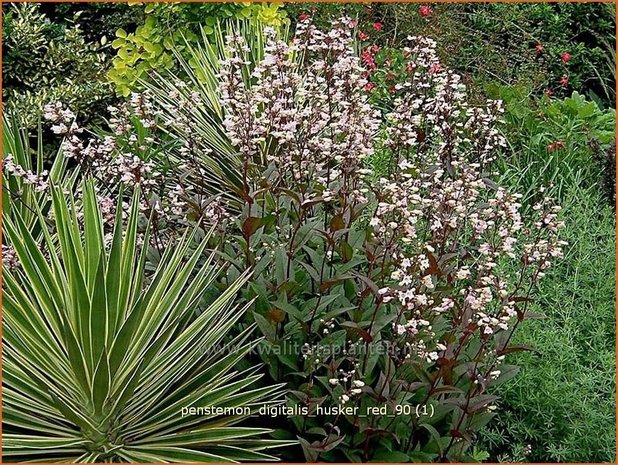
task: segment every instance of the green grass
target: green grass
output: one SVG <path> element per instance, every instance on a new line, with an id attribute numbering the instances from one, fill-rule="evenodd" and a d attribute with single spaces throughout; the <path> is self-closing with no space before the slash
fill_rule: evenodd
<path id="1" fill-rule="evenodd" d="M 520 375 L 502 389 L 502 410 L 497 419 L 484 434 L 483 442 L 491 454 L 491 460 L 512 461 L 615 462 L 615 452 L 615 213 L 596 189 L 585 190 L 574 187 L 569 190 L 563 203 L 565 227 L 563 236 L 569 243 L 565 250 L 565 256 L 541 283 L 536 310 L 545 314 L 548 319 L 528 321 L 516 335 L 516 343 L 533 346 L 538 351 L 519 354 L 509 361 L 522 367 Z M 523 452 L 529 444 L 529 453 Z"/>

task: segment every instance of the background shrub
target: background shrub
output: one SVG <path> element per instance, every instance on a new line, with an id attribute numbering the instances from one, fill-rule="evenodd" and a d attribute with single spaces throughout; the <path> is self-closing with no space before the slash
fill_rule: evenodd
<path id="1" fill-rule="evenodd" d="M 481 95 L 486 84 L 523 85 L 539 95 L 549 90 L 556 96 L 568 96 L 574 89 L 607 107 L 613 108 L 615 97 L 615 10 L 613 4 L 593 3 L 458 3 L 426 4 L 422 14 L 418 3 L 395 2 L 346 5 L 342 11 L 360 19 L 359 29 L 371 36 L 371 40 L 383 45 L 397 44 L 408 35 L 422 35 L 437 39 L 441 59 L 445 65 L 461 73 L 474 94 Z M 341 14 L 340 5 L 295 3 L 285 6 L 293 20 L 303 13 L 317 16 L 317 21 L 322 22 L 327 18 Z M 569 52 L 569 62 L 563 62 L 562 54 Z M 560 84 L 563 75 L 568 79 L 568 83 Z M 380 26 L 377 32 L 373 27 L 377 22 Z M 537 45 L 542 45 L 542 51 L 537 51 Z"/>
<path id="2" fill-rule="evenodd" d="M 119 14 L 98 23 L 92 19 L 100 9 L 96 4 L 51 4 L 21 3 L 17 4 L 3 4 L 3 104 L 15 115 L 19 115 L 26 127 L 33 128 L 44 105 L 52 101 L 61 100 L 71 105 L 84 121 L 97 118 L 114 97 L 105 75 L 109 64 L 109 48 L 104 38 L 109 37 L 109 22 L 126 20 L 121 13 L 125 5 L 119 4 L 111 9 Z"/>
<path id="3" fill-rule="evenodd" d="M 608 190 L 603 178 L 607 176 L 607 158 L 604 153 L 610 148 L 615 139 L 615 109 L 604 110 L 575 91 L 570 97 L 560 99 L 544 97 L 540 98 L 534 97 L 529 89 L 515 86 L 505 87 L 488 85 L 488 92 L 492 97 L 502 99 L 505 105 L 505 133 L 509 134 L 509 153 L 501 160 L 503 172 L 508 176 L 512 176 L 512 184 L 519 186 L 528 194 L 540 185 L 548 186 L 555 195 L 564 198 L 571 187 L 577 186 L 583 189 Z"/>
<path id="4" fill-rule="evenodd" d="M 281 26 L 287 16 L 279 3 L 243 3 L 239 2 L 219 3 L 153 3 L 143 4 L 143 23 L 138 22 L 128 31 L 120 27 L 116 32 L 117 37 L 111 44 L 118 51 L 112 62 L 113 67 L 109 73 L 110 80 L 115 84 L 117 92 L 125 96 L 137 88 L 137 81 L 151 71 L 161 72 L 174 68 L 177 63 L 174 55 L 197 43 L 204 33 L 207 36 L 215 32 L 215 25 L 220 21 L 231 19 L 257 21 L 264 24 Z M 140 4 L 132 4 L 135 10 L 140 10 Z"/>

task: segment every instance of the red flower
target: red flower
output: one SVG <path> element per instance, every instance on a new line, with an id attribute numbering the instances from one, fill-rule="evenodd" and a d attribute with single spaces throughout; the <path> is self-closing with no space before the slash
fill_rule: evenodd
<path id="1" fill-rule="evenodd" d="M 544 46 L 540 43 L 536 45 L 535 48 L 538 53 L 542 53 L 544 50 Z"/>
<path id="2" fill-rule="evenodd" d="M 545 94 L 547 97 L 551 97 L 553 94 L 553 90 L 550 88 L 546 90 Z"/>
<path id="3" fill-rule="evenodd" d="M 566 76 L 562 76 L 559 82 L 561 86 L 565 86 L 568 85 L 569 81 L 568 77 Z"/>
<path id="4" fill-rule="evenodd" d="M 372 70 L 376 68 L 374 57 L 369 50 L 369 49 L 365 50 L 361 53 L 361 59 L 368 69 Z"/>
<path id="5" fill-rule="evenodd" d="M 392 94 L 396 92 L 396 90 L 394 86 L 390 87 L 390 89 L 389 87 L 388 92 Z"/>
<path id="6" fill-rule="evenodd" d="M 365 90 L 368 92 L 372 91 L 375 86 L 375 84 L 371 82 L 370 82 L 365 85 Z"/>
<path id="7" fill-rule="evenodd" d="M 373 25 L 374 30 L 378 31 L 382 30 L 383 26 L 384 25 L 380 22 L 375 22 Z"/>
<path id="8" fill-rule="evenodd" d="M 430 7 L 426 5 L 421 5 L 419 9 L 419 12 L 422 17 L 427 17 L 431 15 L 432 11 Z"/>
<path id="9" fill-rule="evenodd" d="M 367 40 L 369 37 L 369 35 L 361 31 L 358 33 L 358 37 L 362 40 Z"/>
<path id="10" fill-rule="evenodd" d="M 358 21 L 356 20 L 350 20 L 349 25 L 349 27 L 353 28 L 357 26 L 358 25 Z"/>
<path id="11" fill-rule="evenodd" d="M 299 20 L 301 21 L 305 21 L 309 19 L 309 15 L 306 13 L 304 12 L 299 15 Z"/>
<path id="12" fill-rule="evenodd" d="M 561 56 L 561 60 L 565 63 L 568 63 L 570 61 L 571 57 L 569 53 L 568 52 L 564 52 Z"/>

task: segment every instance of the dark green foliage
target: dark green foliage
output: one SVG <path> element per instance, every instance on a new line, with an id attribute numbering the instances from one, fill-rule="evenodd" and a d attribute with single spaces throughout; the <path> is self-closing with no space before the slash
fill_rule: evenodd
<path id="1" fill-rule="evenodd" d="M 89 21 L 80 21 L 80 11 L 66 10 L 66 16 L 55 15 L 55 20 L 49 18 L 38 3 L 3 4 L 3 104 L 21 117 L 26 127 L 35 128 L 39 113 L 45 104 L 59 100 L 67 103 L 86 120 L 94 119 L 101 114 L 113 95 L 105 78 L 108 60 L 106 47 L 99 38 L 91 37 L 93 32 Z"/>
<path id="2" fill-rule="evenodd" d="M 522 87 L 501 87 L 493 85 L 487 87 L 490 97 L 502 99 L 505 104 L 505 132 L 508 136 L 510 153 L 503 161 L 503 169 L 513 184 L 529 195 L 541 186 L 549 186 L 552 194 L 564 198 L 569 188 L 573 186 L 599 189 L 600 173 L 599 166 L 595 159 L 598 152 L 606 150 L 615 141 L 615 110 L 602 110 L 594 103 L 575 92 L 569 97 L 561 100 L 552 98 L 534 98 L 529 90 Z"/>

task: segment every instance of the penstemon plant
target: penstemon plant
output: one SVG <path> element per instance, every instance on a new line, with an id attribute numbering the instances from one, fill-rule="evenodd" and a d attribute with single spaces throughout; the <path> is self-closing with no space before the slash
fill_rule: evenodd
<path id="1" fill-rule="evenodd" d="M 291 44 L 276 39 L 274 31 L 268 32 L 263 60 L 254 64 L 251 82 L 244 79 L 246 45 L 239 35 L 228 36 L 229 57 L 221 63 L 221 92 L 227 133 L 242 158 L 244 208 L 223 247 L 225 258 L 237 268 L 227 273 L 232 278 L 249 266 L 255 270 L 252 282 L 244 292 L 245 299 L 257 299 L 253 315 L 266 337 L 261 354 L 274 380 L 286 381 L 292 390 L 288 406 L 303 405 L 309 414 L 291 417 L 308 460 L 463 460 L 477 430 L 492 418 L 497 398 L 487 391 L 516 374 L 516 367 L 503 363 L 507 354 L 524 348 L 508 345 L 514 330 L 525 319 L 533 316 L 527 310 L 535 286 L 564 244 L 557 238 L 559 208 L 541 196 L 530 218 L 522 218 L 518 194 L 509 192 L 491 180 L 491 164 L 505 143 L 496 126 L 502 109 L 498 100 L 477 107 L 469 106 L 459 76 L 439 65 L 432 40 L 410 37 L 411 46 L 405 50 L 407 75 L 397 83 L 391 111 L 381 114 L 369 103 L 368 70 L 354 52 L 351 21 L 342 18 L 331 30 L 323 33 L 306 20 L 300 23 Z M 389 160 L 383 176 L 378 179 L 368 168 L 371 159 L 378 156 Z"/>
<path id="2" fill-rule="evenodd" d="M 561 254 L 559 208 L 540 190 L 531 209 L 523 209 L 520 195 L 496 184 L 492 166 L 506 142 L 498 130 L 502 108 L 499 100 L 472 106 L 458 75 L 439 64 L 433 40 L 413 36 L 398 58 L 403 61 L 387 101 L 373 91 L 371 60 L 355 52 L 354 22 L 344 17 L 324 32 L 304 18 L 290 41 L 281 39 L 272 28 L 264 28 L 261 52 L 255 54 L 243 34 L 229 34 L 218 68 L 220 102 L 203 98 L 194 83 L 179 83 L 176 106 L 168 99 L 162 104 L 151 94 L 133 95 L 127 105 L 113 110 L 112 135 L 86 139 L 81 129 L 67 122 L 57 130 L 66 134 L 64 150 L 84 172 L 101 178 L 99 195 L 110 204 L 120 186 L 127 190 L 140 186 L 139 202 L 143 218 L 151 223 L 151 247 L 159 258 L 187 225 L 197 224 L 206 232 L 215 225 L 217 233 L 205 237 L 225 262 L 226 272 L 215 284 L 223 290 L 251 269 L 251 278 L 238 294 L 252 309 L 236 328 L 239 332 L 256 323 L 265 337 L 248 359 L 266 364 L 270 384 L 282 382 L 288 385 L 287 409 L 279 412 L 289 419 L 289 439 L 297 438 L 308 461 L 460 461 L 473 459 L 474 434 L 497 414 L 494 387 L 516 375 L 517 367 L 506 363 L 507 355 L 527 348 L 510 344 L 513 333 L 524 319 L 539 317 L 528 311 L 538 281 Z M 209 145 L 201 132 L 190 130 L 202 120 L 191 112 L 192 106 L 209 106 L 220 119 L 227 141 Z M 212 162 L 219 155 L 234 161 L 229 172 Z M 48 107 L 48 120 L 63 119 L 63 108 Z M 213 181 L 227 176 L 229 180 L 213 195 Z"/>

